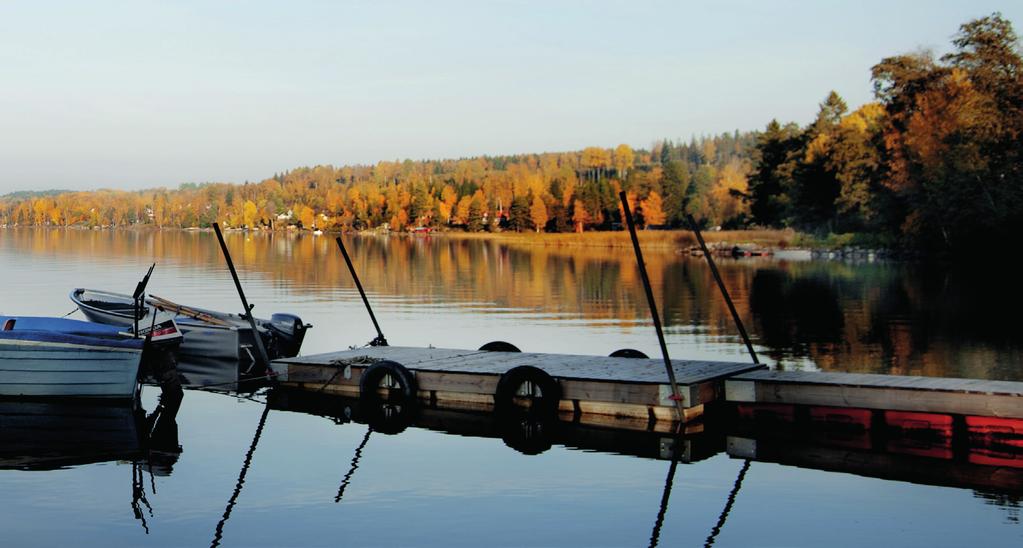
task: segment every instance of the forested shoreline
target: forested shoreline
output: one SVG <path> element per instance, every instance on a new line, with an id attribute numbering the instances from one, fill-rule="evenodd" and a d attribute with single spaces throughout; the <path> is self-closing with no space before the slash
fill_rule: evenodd
<path id="1" fill-rule="evenodd" d="M 790 228 L 823 237 L 829 234 L 856 234 L 877 245 L 956 255 L 1003 242 L 1023 229 L 1023 61 L 1012 25 L 998 13 L 963 24 L 952 41 L 952 52 L 939 58 L 926 51 L 886 57 L 871 69 L 876 100 L 851 110 L 836 91 L 823 98 L 816 118 L 808 126 L 772 121 L 762 131 L 725 133 L 682 141 L 662 140 L 647 149 L 590 147 L 579 151 L 441 160 L 387 161 L 371 165 L 302 167 L 253 183 L 187 183 L 174 190 L 14 193 L 0 198 L 0 226 L 209 227 L 214 221 L 249 229 L 428 230 L 572 232 L 621 229 L 622 216 L 618 193 L 625 191 L 642 227 L 679 228 L 690 213 L 707 229 Z"/>

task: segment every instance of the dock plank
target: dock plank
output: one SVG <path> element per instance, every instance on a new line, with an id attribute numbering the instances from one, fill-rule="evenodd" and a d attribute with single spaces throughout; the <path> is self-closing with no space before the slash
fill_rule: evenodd
<path id="1" fill-rule="evenodd" d="M 667 378 L 662 360 L 620 358 L 580 355 L 532 353 L 508 353 L 436 348 L 390 347 L 369 347 L 279 360 L 274 363 L 289 364 L 339 366 L 348 363 L 358 363 L 366 358 L 373 360 L 386 359 L 395 361 L 410 369 L 416 370 L 489 375 L 499 375 L 516 366 L 529 365 L 539 367 L 555 377 L 567 379 L 636 383 L 667 384 Z M 671 360 L 679 385 L 696 384 L 754 370 L 762 366 L 747 363 L 679 360 Z"/>
<path id="2" fill-rule="evenodd" d="M 672 393 L 662 360 L 618 358 L 582 355 L 493 352 L 459 349 L 403 347 L 367 347 L 356 349 L 277 360 L 271 365 L 280 383 L 312 391 L 357 396 L 362 372 L 374 362 L 387 359 L 397 362 L 415 373 L 420 399 L 436 407 L 481 410 L 493 409 L 496 388 L 501 375 L 515 367 L 527 365 L 542 369 L 557 380 L 562 389 L 562 406 L 582 415 L 605 415 L 639 421 L 672 421 L 678 418 L 676 407 L 670 398 Z M 730 376 L 764 367 L 749 363 L 672 360 L 684 410 L 681 417 L 684 422 L 694 421 L 704 413 L 705 405 L 719 399 L 723 391 L 722 380 Z"/>
<path id="3" fill-rule="evenodd" d="M 732 402 L 745 403 L 779 403 L 803 405 L 825 405 L 829 406 L 944 413 L 1015 418 L 1023 418 L 1023 382 L 949 378 L 815 372 L 779 371 L 755 371 L 737 375 L 725 381 L 725 399 Z"/>

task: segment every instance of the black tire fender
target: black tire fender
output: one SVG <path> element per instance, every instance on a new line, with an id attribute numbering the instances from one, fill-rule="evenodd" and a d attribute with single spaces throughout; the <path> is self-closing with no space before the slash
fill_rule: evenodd
<path id="1" fill-rule="evenodd" d="M 499 380 L 495 394 L 495 407 L 499 413 L 515 409 L 514 399 L 523 385 L 529 382 L 532 386 L 531 392 L 540 394 L 534 398 L 531 412 L 548 416 L 552 416 L 556 414 L 562 394 L 561 386 L 556 380 L 543 370 L 532 366 L 524 365 L 512 368 L 503 374 Z"/>
<path id="2" fill-rule="evenodd" d="M 479 351 L 500 352 L 514 352 L 518 353 L 522 351 L 513 344 L 503 341 L 492 341 L 483 345 L 478 349 Z"/>
<path id="3" fill-rule="evenodd" d="M 625 348 L 614 351 L 608 357 L 625 358 L 634 358 L 649 359 L 649 356 L 642 352 L 641 351 L 629 348 Z"/>
<path id="4" fill-rule="evenodd" d="M 360 396 L 363 400 L 370 401 L 381 400 L 377 390 L 381 387 L 381 382 L 388 376 L 392 381 L 392 399 L 394 395 L 393 391 L 397 389 L 399 398 L 409 403 L 416 401 L 417 391 L 417 384 L 411 371 L 399 363 L 389 360 L 380 360 L 364 370 L 360 380 Z"/>

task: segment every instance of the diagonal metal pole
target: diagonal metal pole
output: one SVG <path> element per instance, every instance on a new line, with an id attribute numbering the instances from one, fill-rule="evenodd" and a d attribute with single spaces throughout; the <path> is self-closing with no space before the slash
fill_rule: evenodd
<path id="1" fill-rule="evenodd" d="M 682 399 L 673 368 L 669 357 L 655 300 L 642 255 L 634 222 L 626 194 L 623 190 L 619 195 L 632 241 L 634 250 L 644 287 L 667 373 L 672 390 L 672 398 L 675 402 L 679 417 L 679 425 L 684 421 L 684 411 Z"/>
<path id="2" fill-rule="evenodd" d="M 376 319 L 365 292 L 355 270 L 351 259 L 343 243 L 342 239 L 339 235 L 336 240 L 345 261 L 352 276 L 373 324 L 377 332 L 377 336 L 374 340 L 370 342 L 370 346 L 389 346 Z"/>
<path id="3" fill-rule="evenodd" d="M 249 321 L 260 357 L 263 361 L 264 366 L 269 367 L 270 361 L 252 313 L 253 306 L 248 303 L 230 254 L 228 250 L 221 230 L 218 223 L 214 221 L 213 226 L 221 248 L 238 293 L 244 308 L 244 315 Z"/>
<path id="4" fill-rule="evenodd" d="M 714 260 L 706 245 L 695 219 L 687 213 L 686 218 L 695 235 L 708 264 L 736 325 L 751 357 L 754 364 L 760 364 L 750 339 L 732 301 Z M 705 541 L 705 548 L 711 547 L 722 529 L 732 508 L 745 476 L 750 467 L 751 459 L 745 459 L 732 490 L 729 495 L 725 506 L 720 515 L 717 523 L 713 528 L 711 533 Z"/>
<path id="5" fill-rule="evenodd" d="M 750 339 L 738 314 L 720 274 L 703 238 L 696 222 L 692 215 L 687 214 L 686 217 L 689 224 L 697 239 L 702 251 L 708 262 L 709 267 L 724 298 L 730 312 L 751 357 L 755 364 L 760 364 Z"/>

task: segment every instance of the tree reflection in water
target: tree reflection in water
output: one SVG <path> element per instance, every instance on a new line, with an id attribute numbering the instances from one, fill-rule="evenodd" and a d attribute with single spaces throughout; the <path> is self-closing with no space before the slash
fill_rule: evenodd
<path id="1" fill-rule="evenodd" d="M 1023 353 L 1023 342 L 1008 319 L 1023 303 L 1011 270 L 993 264 L 964 269 L 906 263 L 848 263 L 836 261 L 796 261 L 765 258 L 718 259 L 721 274 L 754 341 L 778 367 L 1017 380 L 1023 380 L 1023 371 L 1016 367 Z M 363 284 L 375 297 L 382 320 L 388 307 L 440 306 L 446 314 L 461 315 L 523 313 L 526 321 L 596 325 L 603 329 L 625 331 L 650 325 L 643 292 L 629 249 L 508 244 L 497 240 L 469 240 L 439 236 L 343 236 Z M 183 287 L 190 289 L 193 279 L 224 278 L 215 238 L 210 233 L 175 231 L 89 231 L 54 229 L 8 229 L 0 233 L 1 249 L 38 257 L 41 262 L 58 255 L 63 263 L 119 260 L 123 262 L 156 261 L 169 265 L 165 278 L 184 277 Z M 229 233 L 224 235 L 241 272 L 251 279 L 263 279 L 267 287 L 286 288 L 294 302 L 357 302 L 358 296 L 332 239 L 291 233 Z M 643 248 L 649 273 L 670 345 L 710 353 L 741 343 L 704 260 L 670 249 Z M 326 330 L 311 337 L 328 337 Z"/>

